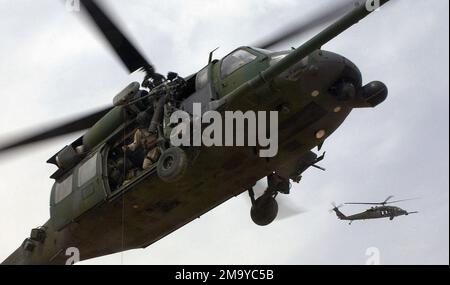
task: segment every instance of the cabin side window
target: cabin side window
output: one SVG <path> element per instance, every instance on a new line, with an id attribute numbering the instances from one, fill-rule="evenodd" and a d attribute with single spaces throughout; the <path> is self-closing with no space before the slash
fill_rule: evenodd
<path id="1" fill-rule="evenodd" d="M 232 73 L 241 67 L 251 62 L 256 59 L 257 56 L 245 50 L 240 49 L 234 52 L 227 56 L 222 60 L 221 69 L 221 77 L 224 78 Z"/>
<path id="2" fill-rule="evenodd" d="M 97 172 L 97 159 L 98 155 L 97 153 L 79 167 L 78 174 L 78 187 L 80 187 L 84 185 L 84 184 L 88 182 L 96 176 Z"/>
<path id="3" fill-rule="evenodd" d="M 66 179 L 59 183 L 56 183 L 55 188 L 55 204 L 59 203 L 72 193 L 73 181 L 73 175 L 68 176 Z"/>

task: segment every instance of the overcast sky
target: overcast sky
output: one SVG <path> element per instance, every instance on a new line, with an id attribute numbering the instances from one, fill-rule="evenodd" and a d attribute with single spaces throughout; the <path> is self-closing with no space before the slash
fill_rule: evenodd
<path id="1" fill-rule="evenodd" d="M 357 64 L 362 71 L 364 82 L 383 80 L 390 89 L 389 99 L 376 108 L 355 110 L 341 127 L 325 144 L 326 160 L 321 163 L 328 171 L 307 170 L 301 183 L 293 187 L 291 196 L 281 197 L 281 205 L 301 214 L 280 220 L 265 228 L 254 225 L 249 216 L 250 204 L 246 193 L 231 200 L 144 250 L 135 250 L 82 262 L 89 264 L 366 264 L 366 248 L 375 247 L 379 249 L 382 264 L 449 264 L 449 44 L 449 2 L 445 0 L 397 0 L 396 4 L 382 9 L 326 45 L 324 49 L 342 54 Z M 0 88 L 1 92 L 0 139 L 4 140 L 23 130 L 28 130 L 110 104 L 115 94 L 132 81 L 141 78 L 141 74 L 128 75 L 98 36 L 86 23 L 79 13 L 66 12 L 63 1 L 45 0 L 0 0 Z M 186 1 L 111 0 L 104 1 L 123 26 L 160 72 L 177 71 L 183 76 L 195 72 L 206 64 L 209 52 L 218 46 L 217 59 L 240 45 L 249 45 L 289 24 L 306 18 L 330 4 L 333 0 L 310 1 L 288 0 L 192 0 Z M 49 217 L 49 195 L 53 180 L 48 178 L 56 168 L 45 163 L 47 159 L 80 134 L 58 139 L 0 157 L 0 260 L 4 259 L 20 245 L 32 228 L 43 224 Z M 400 204 L 404 208 L 421 214 L 389 220 L 378 220 L 354 223 L 350 226 L 328 212 L 332 201 L 339 203 L 351 200 L 374 201 L 384 200 L 390 194 L 399 199 L 417 197 L 422 199 Z M 279 45 L 280 49 L 301 45 L 312 33 Z M 356 206 L 342 208 L 343 213 L 350 214 L 365 208 Z"/>

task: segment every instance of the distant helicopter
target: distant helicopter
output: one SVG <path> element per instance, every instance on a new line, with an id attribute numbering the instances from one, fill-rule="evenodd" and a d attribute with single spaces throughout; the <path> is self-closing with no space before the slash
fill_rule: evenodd
<path id="1" fill-rule="evenodd" d="M 394 196 L 388 196 L 383 202 L 367 203 L 354 203 L 356 202 L 342 204 L 338 206 L 334 203 L 332 204 L 334 208 L 330 211 L 334 211 L 340 220 L 346 220 L 350 221 L 349 224 L 356 220 L 364 220 L 373 219 L 388 218 L 392 220 L 396 217 L 406 215 L 419 213 L 418 211 L 410 212 L 407 211 L 395 206 L 386 206 L 386 205 L 410 200 L 414 200 L 417 198 L 411 199 L 406 199 L 402 200 L 390 201 Z M 348 216 L 345 215 L 338 209 L 345 205 L 381 205 L 376 207 L 372 207 L 366 211 Z"/>

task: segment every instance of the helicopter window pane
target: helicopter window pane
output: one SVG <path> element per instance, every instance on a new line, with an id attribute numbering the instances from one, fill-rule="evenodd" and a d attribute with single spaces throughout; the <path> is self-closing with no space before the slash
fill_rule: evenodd
<path id="1" fill-rule="evenodd" d="M 198 72 L 196 78 L 196 90 L 199 90 L 206 86 L 208 82 L 208 67 L 205 67 L 205 68 Z"/>
<path id="2" fill-rule="evenodd" d="M 70 176 L 60 183 L 56 183 L 55 190 L 55 203 L 58 203 L 64 199 L 71 194 L 72 190 L 73 177 L 72 175 Z"/>
<path id="3" fill-rule="evenodd" d="M 80 167 L 78 171 L 78 187 L 82 186 L 87 182 L 96 176 L 97 157 L 96 153 L 94 156 L 87 161 L 81 166 Z"/>
<path id="4" fill-rule="evenodd" d="M 222 78 L 223 78 L 229 75 L 235 71 L 239 68 L 247 64 L 256 59 L 256 56 L 247 51 L 243 50 L 239 50 L 224 58 L 222 62 L 221 69 Z"/>

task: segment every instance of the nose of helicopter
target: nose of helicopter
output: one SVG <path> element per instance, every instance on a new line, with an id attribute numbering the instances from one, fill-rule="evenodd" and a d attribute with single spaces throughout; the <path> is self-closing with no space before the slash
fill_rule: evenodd
<path id="1" fill-rule="evenodd" d="M 336 112 L 344 108 L 357 108 L 374 107 L 383 102 L 387 97 L 388 89 L 382 82 L 374 81 L 362 87 L 362 76 L 360 71 L 356 65 L 348 59 L 338 54 L 332 52 L 321 50 L 317 50 L 293 66 L 282 75 L 286 80 L 299 82 L 302 93 L 307 91 L 314 101 L 326 109 Z"/>
<path id="2" fill-rule="evenodd" d="M 333 82 L 327 92 L 339 102 L 341 102 L 347 106 L 353 108 L 375 107 L 381 103 L 387 98 L 388 90 L 385 84 L 379 81 L 373 81 L 363 86 L 362 85 L 362 76 L 360 71 L 354 63 L 348 59 L 338 54 L 324 51 L 320 51 L 312 56 L 313 66 L 315 60 L 319 66 L 320 64 L 324 73 L 330 73 L 329 77 Z"/>
<path id="3" fill-rule="evenodd" d="M 313 79 L 312 83 L 322 83 L 322 90 L 315 90 L 320 92 L 324 95 L 318 103 L 326 108 L 330 104 L 338 107 L 333 107 L 334 110 L 339 107 L 350 107 L 352 102 L 358 94 L 362 84 L 362 76 L 360 71 L 356 65 L 346 58 L 338 54 L 326 51 L 319 50 L 311 55 L 309 58 L 309 68 L 312 72 L 310 75 Z M 310 94 L 313 97 L 319 93 L 314 91 Z"/>
<path id="4" fill-rule="evenodd" d="M 297 130 L 302 130 L 303 138 L 314 138 L 314 145 L 320 145 L 342 124 L 353 108 L 375 107 L 387 98 L 387 88 L 383 83 L 375 81 L 363 86 L 361 72 L 355 64 L 341 55 L 323 50 L 317 50 L 291 67 L 280 76 L 277 86 L 285 94 L 289 94 L 291 104 L 296 106 L 294 115 L 288 118 L 286 125 L 292 124 L 292 120 L 296 120 Z M 312 140 L 306 139 L 301 142 L 309 147 Z"/>

